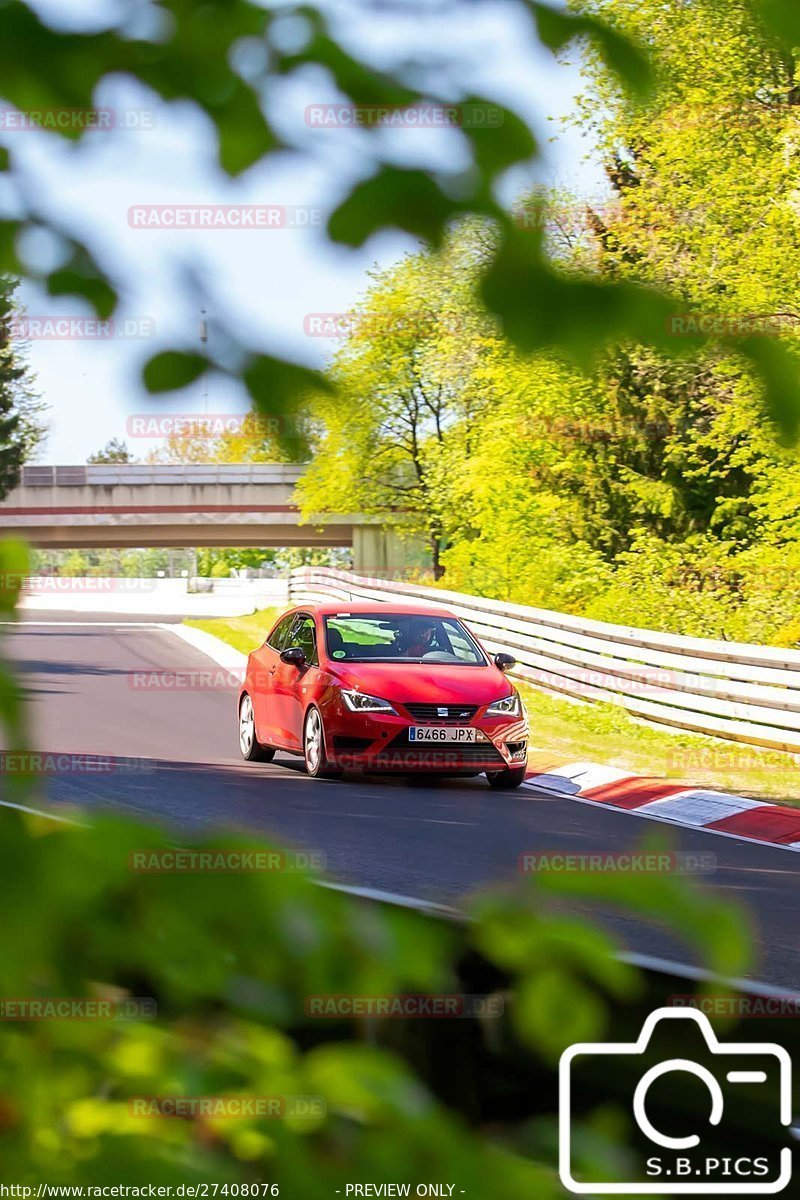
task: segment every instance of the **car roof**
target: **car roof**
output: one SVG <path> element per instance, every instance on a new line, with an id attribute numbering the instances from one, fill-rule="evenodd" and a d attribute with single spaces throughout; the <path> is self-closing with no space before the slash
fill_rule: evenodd
<path id="1" fill-rule="evenodd" d="M 454 617 L 447 608 L 421 603 L 406 602 L 401 603 L 374 601 L 361 601 L 331 600 L 327 601 L 295 606 L 297 611 L 315 612 L 322 616 L 331 616 L 349 614 L 369 614 L 386 616 L 399 615 L 424 615 L 436 617 Z"/>

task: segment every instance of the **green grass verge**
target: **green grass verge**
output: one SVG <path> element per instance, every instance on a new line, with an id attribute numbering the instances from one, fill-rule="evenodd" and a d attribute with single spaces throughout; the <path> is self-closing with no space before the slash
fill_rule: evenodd
<path id="1" fill-rule="evenodd" d="M 800 805 L 800 757 L 696 735 L 664 732 L 633 720 L 621 709 L 612 705 L 576 704 L 522 685 L 521 689 L 531 722 L 531 744 L 555 759 L 565 761 L 595 761 L 633 772 L 740 793 L 759 799 Z M 259 645 L 282 610 L 270 607 L 243 617 L 186 620 L 185 624 L 209 632 L 245 654 Z"/>
<path id="2" fill-rule="evenodd" d="M 241 652 L 246 654 L 263 643 L 266 635 L 283 609 L 279 608 L 266 608 L 245 616 L 202 619 L 188 619 L 184 621 L 186 625 L 203 630 L 219 638 Z"/>
<path id="3" fill-rule="evenodd" d="M 577 704 L 521 685 L 531 724 L 531 745 L 563 761 L 592 761 L 627 769 L 633 773 L 664 778 L 733 792 L 769 801 L 800 804 L 800 757 L 704 736 L 666 732 L 635 721 L 615 705 Z"/>

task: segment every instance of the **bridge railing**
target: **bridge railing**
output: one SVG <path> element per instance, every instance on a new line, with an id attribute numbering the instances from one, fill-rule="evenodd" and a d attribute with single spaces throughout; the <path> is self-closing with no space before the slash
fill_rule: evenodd
<path id="1" fill-rule="evenodd" d="M 23 467 L 21 474 L 21 484 L 26 487 L 142 485 L 159 484 L 242 484 L 297 483 L 305 468 L 292 464 L 257 464 L 121 464 L 59 465 L 35 465 Z"/>
<path id="2" fill-rule="evenodd" d="M 321 599 L 364 600 L 382 603 L 406 600 L 443 606 L 466 621 L 491 652 L 508 651 L 518 660 L 515 674 L 533 686 L 577 700 L 612 703 L 649 722 L 783 751 L 800 752 L 800 651 L 675 635 L 597 621 L 419 585 L 362 577 L 328 568 L 308 567 L 292 571 L 289 590 L 294 604 Z"/>

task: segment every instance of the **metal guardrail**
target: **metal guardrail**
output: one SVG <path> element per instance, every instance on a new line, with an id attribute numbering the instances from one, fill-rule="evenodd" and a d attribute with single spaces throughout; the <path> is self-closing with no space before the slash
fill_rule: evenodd
<path id="1" fill-rule="evenodd" d="M 27 466 L 22 468 L 21 483 L 25 487 L 142 485 L 161 484 L 187 485 L 196 484 L 296 484 L 305 469 L 302 465 L 274 464 L 92 464 L 69 466 Z"/>
<path id="2" fill-rule="evenodd" d="M 289 590 L 294 604 L 328 598 L 389 602 L 403 599 L 443 606 L 466 620 L 491 652 L 507 651 L 517 658 L 516 675 L 534 686 L 578 700 L 611 703 L 646 721 L 772 749 L 800 752 L 800 651 L 674 635 L 613 624 L 427 587 L 366 578 L 328 568 L 312 567 L 292 571 Z"/>

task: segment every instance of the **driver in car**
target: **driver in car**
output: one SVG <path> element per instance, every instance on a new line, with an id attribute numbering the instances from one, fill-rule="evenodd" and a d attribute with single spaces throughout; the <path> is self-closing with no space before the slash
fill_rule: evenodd
<path id="1" fill-rule="evenodd" d="M 421 658 L 433 649 L 433 643 L 437 629 L 434 624 L 411 622 L 400 629 L 398 639 L 398 646 L 404 657 L 413 658 Z"/>

